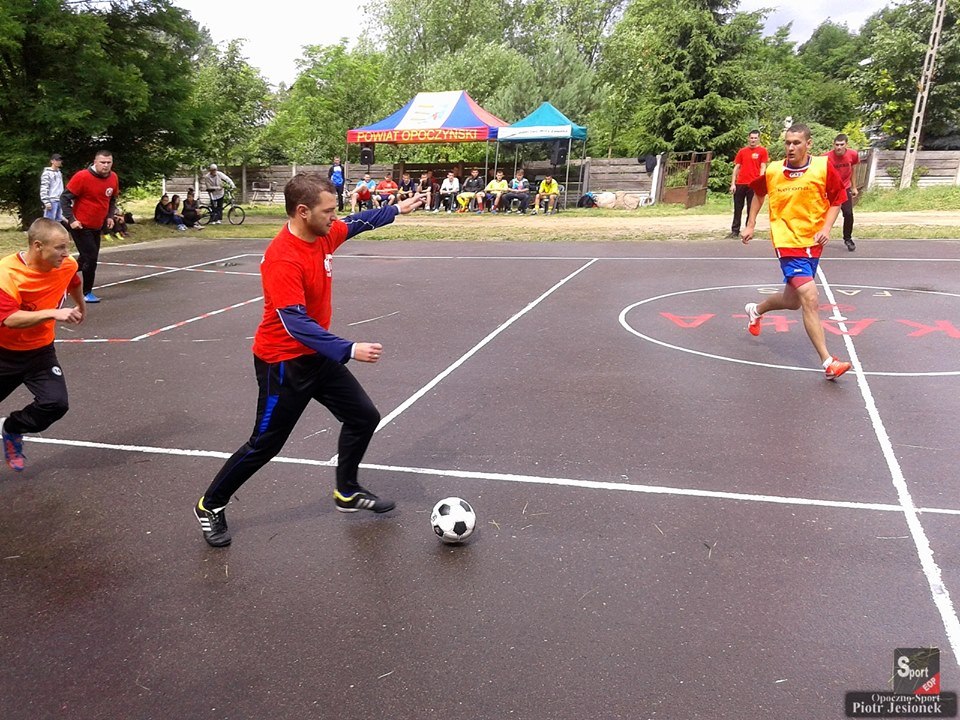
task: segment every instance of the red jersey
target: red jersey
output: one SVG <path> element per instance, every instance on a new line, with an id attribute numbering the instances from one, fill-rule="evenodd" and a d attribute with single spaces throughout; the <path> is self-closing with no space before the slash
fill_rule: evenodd
<path id="1" fill-rule="evenodd" d="M 387 194 L 392 193 L 396 193 L 399 189 L 398 185 L 392 180 L 384 180 L 379 182 L 376 188 L 377 192 Z"/>
<path id="2" fill-rule="evenodd" d="M 847 149 L 842 156 L 838 156 L 835 151 L 831 151 L 825 154 L 828 159 L 829 164 L 836 169 L 845 189 L 850 189 L 853 172 L 853 167 L 860 162 L 858 151 Z"/>
<path id="3" fill-rule="evenodd" d="M 0 323 L 19 310 L 33 311 L 59 308 L 62 304 L 66 290 L 80 284 L 77 261 L 72 257 L 65 258 L 59 268 L 44 272 L 38 271 L 27 266 L 21 254 L 15 253 L 0 259 Z M 56 320 L 50 319 L 33 326 L 24 328 L 11 328 L 0 324 L 0 347 L 10 350 L 21 351 L 38 349 L 54 342 Z"/>
<path id="4" fill-rule="evenodd" d="M 734 163 L 740 166 L 737 176 L 736 185 L 749 185 L 760 176 L 761 165 L 768 162 L 768 153 L 765 147 L 759 146 L 753 148 L 746 146 L 737 153 Z"/>
<path id="5" fill-rule="evenodd" d="M 846 192 L 836 170 L 822 157 L 808 157 L 808 164 L 802 168 L 789 168 L 782 160 L 768 165 L 765 174 L 750 184 L 751 188 L 761 199 L 769 193 L 768 205 L 770 220 L 771 241 L 776 249 L 778 257 L 819 257 L 823 247 L 815 242 L 814 236 L 822 228 L 828 208 L 841 205 L 846 199 Z"/>
<path id="6" fill-rule="evenodd" d="M 117 174 L 112 171 L 108 177 L 103 177 L 95 173 L 89 168 L 85 168 L 74 175 L 67 185 L 66 189 L 75 196 L 72 208 L 74 216 L 85 228 L 100 230 L 107 218 L 112 201 L 119 193 L 119 186 Z"/>
<path id="7" fill-rule="evenodd" d="M 264 297 L 264 314 L 254 338 L 253 353 L 265 362 L 274 363 L 316 353 L 292 337 L 283 325 L 278 310 L 295 305 L 304 306 L 307 315 L 328 331 L 332 313 L 331 299 L 332 281 L 332 256 L 336 249 L 347 239 L 348 229 L 344 222 L 335 219 L 328 234 L 317 237 L 314 242 L 307 242 L 293 235 L 287 224 L 268 245 L 261 262 L 261 274 Z"/>

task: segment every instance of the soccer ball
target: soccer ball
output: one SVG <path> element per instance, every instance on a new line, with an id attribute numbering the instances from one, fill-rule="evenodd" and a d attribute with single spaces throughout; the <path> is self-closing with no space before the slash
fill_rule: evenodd
<path id="1" fill-rule="evenodd" d="M 448 497 L 438 502 L 434 507 L 431 514 L 431 522 L 434 532 L 444 543 L 453 544 L 464 542 L 473 532 L 476 525 L 476 515 L 470 504 L 458 497 Z"/>

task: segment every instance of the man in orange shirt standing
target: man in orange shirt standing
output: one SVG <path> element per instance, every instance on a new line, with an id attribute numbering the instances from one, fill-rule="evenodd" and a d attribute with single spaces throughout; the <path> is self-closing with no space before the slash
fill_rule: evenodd
<path id="1" fill-rule="evenodd" d="M 769 195 L 770 234 L 783 274 L 785 285 L 783 292 L 772 295 L 760 303 L 748 303 L 745 307 L 750 335 L 760 336 L 762 314 L 773 310 L 802 309 L 804 327 L 820 358 L 826 379 L 834 380 L 850 369 L 851 363 L 835 359 L 828 351 L 819 314 L 819 295 L 815 280 L 819 259 L 846 195 L 841 179 L 825 157 L 811 157 L 812 140 L 809 128 L 802 124 L 793 124 L 785 133 L 785 160 L 771 163 L 763 175 L 754 181 L 751 187 L 755 194 L 750 207 L 747 223 L 741 235 L 743 244 L 749 243 L 753 236 L 757 217 L 765 199 Z"/>
<path id="2" fill-rule="evenodd" d="M 23 434 L 41 432 L 61 418 L 68 410 L 67 387 L 54 348 L 55 325 L 57 321 L 75 324 L 82 322 L 86 311 L 80 280 L 77 275 L 78 263 L 70 254 L 69 235 L 61 224 L 51 219 L 39 218 L 28 229 L 28 247 L 26 251 L 9 255 L 0 260 L 0 402 L 22 384 L 32 392 L 34 401 L 21 410 L 10 413 L 2 425 L 2 439 L 5 461 L 16 472 L 24 469 L 24 459 L 22 448 Z M 65 293 L 69 293 L 76 304 L 73 308 L 62 307 Z"/>
<path id="3" fill-rule="evenodd" d="M 101 242 L 101 229 L 112 230 L 117 209 L 117 199 L 119 188 L 117 175 L 112 171 L 113 157 L 109 150 L 101 149 L 96 154 L 92 165 L 76 173 L 68 183 L 61 198 L 62 212 L 69 225 L 72 237 L 79 253 L 79 265 L 83 280 L 83 292 L 87 303 L 97 303 L 101 300 L 93 294 L 93 289 Z"/>
<path id="4" fill-rule="evenodd" d="M 748 144 L 739 151 L 735 157 L 730 190 L 734 197 L 734 213 L 731 228 L 731 237 L 738 237 L 741 229 L 741 223 L 744 207 L 749 211 L 754 194 L 749 185 L 756 179 L 764 174 L 768 160 L 767 149 L 759 145 L 760 135 L 758 130 L 752 130 L 748 136 Z"/>

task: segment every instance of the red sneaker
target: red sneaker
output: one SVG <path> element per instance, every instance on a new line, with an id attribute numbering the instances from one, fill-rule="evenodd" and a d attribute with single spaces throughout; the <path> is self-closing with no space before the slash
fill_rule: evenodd
<path id="1" fill-rule="evenodd" d="M 850 362 L 840 361 L 831 357 L 829 363 L 825 367 L 825 378 L 828 380 L 835 380 L 852 368 L 852 364 Z"/>
<path id="2" fill-rule="evenodd" d="M 761 314 L 757 311 L 758 303 L 749 303 L 745 305 L 745 311 L 748 317 L 748 330 L 751 335 L 755 336 L 759 336 L 761 332 L 760 319 L 761 321 Z"/>
<path id="3" fill-rule="evenodd" d="M 2 439 L 5 461 L 12 470 L 19 472 L 24 469 L 23 440 L 23 436 L 19 434 L 6 433 L 5 429 L 2 433 Z"/>

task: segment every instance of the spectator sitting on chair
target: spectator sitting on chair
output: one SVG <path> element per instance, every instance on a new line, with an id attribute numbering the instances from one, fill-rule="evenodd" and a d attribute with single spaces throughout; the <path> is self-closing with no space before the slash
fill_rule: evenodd
<path id="1" fill-rule="evenodd" d="M 534 202 L 533 215 L 537 214 L 542 200 L 548 200 L 546 214 L 553 214 L 555 205 L 560 193 L 558 184 L 551 174 L 548 174 L 540 184 L 539 189 Z"/>
<path id="2" fill-rule="evenodd" d="M 438 188 L 434 182 L 430 173 L 422 173 L 417 189 L 419 193 L 425 195 L 425 203 L 423 207 L 428 211 L 432 211 L 435 209 L 433 203 L 438 200 Z"/>
<path id="3" fill-rule="evenodd" d="M 397 184 L 392 177 L 392 173 L 387 172 L 382 180 L 376 186 L 376 190 L 380 207 L 392 205 L 396 202 L 399 189 Z"/>
<path id="4" fill-rule="evenodd" d="M 185 225 L 199 229 L 203 229 L 199 222 L 199 216 L 198 205 L 193 188 L 188 188 L 183 204 L 182 213 Z"/>
<path id="5" fill-rule="evenodd" d="M 529 182 L 524 176 L 524 171 L 519 168 L 514 179 L 509 182 L 509 191 L 503 197 L 503 203 L 505 211 L 512 212 L 511 207 L 514 200 L 518 202 L 519 207 L 518 212 L 522 214 L 526 213 L 529 202 Z"/>
<path id="6" fill-rule="evenodd" d="M 354 190 L 351 194 L 351 210 L 354 214 L 358 211 L 358 207 L 362 208 L 364 205 L 371 209 L 374 209 L 374 202 L 373 193 L 376 187 L 376 183 L 371 178 L 370 174 L 366 173 L 362 180 L 358 181 Z"/>
<path id="7" fill-rule="evenodd" d="M 487 205 L 491 212 L 496 212 L 501 209 L 501 200 L 504 195 L 509 189 L 509 185 L 508 181 L 504 179 L 504 174 L 502 170 L 497 170 L 495 179 L 490 181 L 487 185 L 485 189 Z"/>
<path id="8" fill-rule="evenodd" d="M 470 175 L 464 182 L 461 191 L 457 198 L 457 201 L 460 207 L 458 212 L 466 212 L 471 200 L 476 200 L 476 207 L 478 212 L 482 212 L 484 193 L 483 194 L 484 184 L 483 179 L 479 175 L 479 169 L 473 168 Z"/>
<path id="9" fill-rule="evenodd" d="M 397 200 L 400 201 L 412 197 L 417 194 L 418 185 L 416 181 L 412 180 L 410 174 L 407 172 L 403 172 L 397 195 Z"/>
<path id="10" fill-rule="evenodd" d="M 433 211 L 438 213 L 441 205 L 446 208 L 447 213 L 453 212 L 453 205 L 456 198 L 460 191 L 460 184 L 454 173 L 450 171 L 440 186 L 439 193 L 440 205 Z"/>

